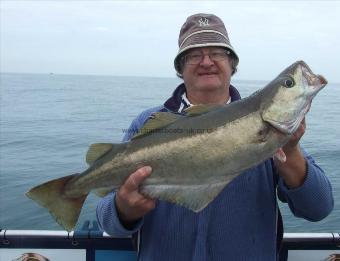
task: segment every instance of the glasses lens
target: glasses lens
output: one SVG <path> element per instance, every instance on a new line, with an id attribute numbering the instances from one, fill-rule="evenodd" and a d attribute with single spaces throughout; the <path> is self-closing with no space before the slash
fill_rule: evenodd
<path id="1" fill-rule="evenodd" d="M 226 59 L 227 55 L 226 51 L 213 51 L 215 52 L 211 52 L 209 55 L 210 59 L 214 61 L 220 61 Z"/>
<path id="2" fill-rule="evenodd" d="M 201 52 L 187 54 L 184 58 L 185 64 L 194 65 L 201 63 L 204 58 L 205 55 Z M 210 60 L 216 62 L 214 61 L 218 61 L 225 60 L 230 53 L 228 50 L 214 50 L 208 53 L 207 55 L 208 55 Z"/>
<path id="3" fill-rule="evenodd" d="M 203 54 L 199 53 L 193 53 L 195 54 L 190 54 L 186 55 L 185 60 L 187 65 L 188 64 L 194 65 L 200 63 L 203 57 Z"/>

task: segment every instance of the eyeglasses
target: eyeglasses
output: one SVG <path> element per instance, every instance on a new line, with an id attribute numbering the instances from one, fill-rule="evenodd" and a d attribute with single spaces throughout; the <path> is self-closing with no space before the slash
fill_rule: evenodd
<path id="1" fill-rule="evenodd" d="M 192 53 L 185 55 L 183 58 L 185 64 L 194 65 L 196 65 L 202 62 L 205 56 L 206 55 L 208 55 L 211 61 L 215 61 L 213 62 L 225 60 L 230 55 L 230 51 L 228 50 L 213 50 L 207 54 L 204 54 L 201 52 L 196 51 Z"/>

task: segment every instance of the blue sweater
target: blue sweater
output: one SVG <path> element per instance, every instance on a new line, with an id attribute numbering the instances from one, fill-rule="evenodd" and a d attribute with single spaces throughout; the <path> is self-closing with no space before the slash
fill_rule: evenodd
<path id="1" fill-rule="evenodd" d="M 276 244 L 277 236 L 278 209 L 276 195 L 275 169 L 272 159 L 269 159 L 259 165 L 245 171 L 228 184 L 212 203 L 199 213 L 195 213 L 183 207 L 162 201 L 157 201 L 155 209 L 150 212 L 135 225 L 133 229 L 128 230 L 120 223 L 114 203 L 115 193 L 111 193 L 101 200 L 97 207 L 97 219 L 101 228 L 110 235 L 119 236 L 129 236 L 138 231 L 140 238 L 139 252 L 138 256 L 139 260 L 172 260 L 181 261 L 196 260 L 276 260 L 277 256 Z M 288 189 L 281 178 L 278 179 L 277 193 L 281 201 L 288 203 L 293 215 L 312 221 L 318 221 L 327 216 L 333 208 L 333 199 L 331 186 L 323 171 L 306 152 L 305 157 L 307 161 L 307 176 L 304 182 L 298 189 Z M 183 83 L 175 91 L 172 97 L 167 100 L 164 105 L 144 111 L 132 122 L 129 132 L 125 134 L 124 141 L 129 140 L 138 129 L 142 127 L 145 122 L 152 113 L 158 111 L 169 111 L 178 112 L 179 108 L 183 108 L 183 101 L 181 95 L 185 89 Z M 240 98 L 236 89 L 231 86 L 230 90 L 232 101 Z"/>

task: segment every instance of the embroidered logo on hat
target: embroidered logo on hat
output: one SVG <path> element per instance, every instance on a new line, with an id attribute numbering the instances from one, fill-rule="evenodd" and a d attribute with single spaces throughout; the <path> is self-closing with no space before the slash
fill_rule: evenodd
<path id="1" fill-rule="evenodd" d="M 209 20 L 207 18 L 203 17 L 201 17 L 198 22 L 199 22 L 199 26 L 204 27 L 205 26 L 209 26 Z"/>

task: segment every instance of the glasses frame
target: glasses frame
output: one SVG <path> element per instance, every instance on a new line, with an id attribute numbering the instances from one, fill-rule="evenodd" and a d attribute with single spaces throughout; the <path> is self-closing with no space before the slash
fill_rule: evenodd
<path id="1" fill-rule="evenodd" d="M 194 55 L 191 53 L 189 53 L 183 56 L 182 59 L 183 63 L 187 65 L 197 65 L 201 63 L 204 60 L 205 56 L 209 56 L 209 59 L 214 62 L 225 60 L 229 57 L 230 57 L 231 51 L 224 49 L 217 49 L 211 51 L 207 54 L 205 54 L 202 52 L 201 51 L 200 55 Z"/>

